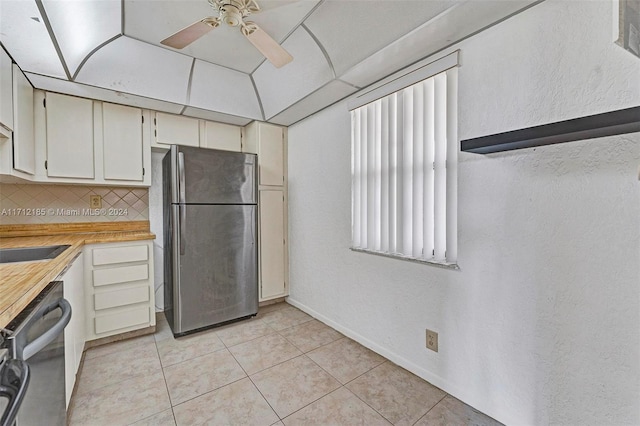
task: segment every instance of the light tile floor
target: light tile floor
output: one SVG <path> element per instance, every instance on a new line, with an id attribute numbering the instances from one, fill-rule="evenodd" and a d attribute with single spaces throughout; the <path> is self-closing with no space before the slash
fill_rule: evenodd
<path id="1" fill-rule="evenodd" d="M 309 425 L 477 425 L 498 426 L 497 422 L 286 303 L 263 307 L 256 318 L 174 340 L 164 316 L 159 316 L 155 334 L 106 345 L 88 350 L 71 407 L 69 425 L 138 425 Z"/>

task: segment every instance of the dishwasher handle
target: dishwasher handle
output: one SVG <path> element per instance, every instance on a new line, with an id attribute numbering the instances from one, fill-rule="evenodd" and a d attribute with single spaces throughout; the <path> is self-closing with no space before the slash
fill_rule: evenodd
<path id="1" fill-rule="evenodd" d="M 0 374 L 0 397 L 8 398 L 8 402 L 0 419 L 0 426 L 9 426 L 13 425 L 27 390 L 30 377 L 30 372 L 28 364 L 25 361 L 16 359 L 9 359 L 2 364 Z"/>
<path id="2" fill-rule="evenodd" d="M 61 334 L 70 321 L 72 312 L 71 306 L 67 300 L 63 298 L 61 298 L 54 302 L 41 308 L 34 318 L 39 319 L 45 316 L 54 310 L 60 308 L 62 311 L 62 315 L 58 321 L 49 329 L 24 347 L 18 346 L 16 352 L 15 357 L 22 360 L 26 361 L 44 348 Z"/>

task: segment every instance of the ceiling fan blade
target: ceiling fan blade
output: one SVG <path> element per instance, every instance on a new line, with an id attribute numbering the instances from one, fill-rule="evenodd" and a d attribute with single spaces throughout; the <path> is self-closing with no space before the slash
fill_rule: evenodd
<path id="1" fill-rule="evenodd" d="M 168 37 L 160 42 L 162 44 L 177 49 L 182 49 L 206 34 L 217 26 L 217 20 L 215 25 L 207 22 L 213 22 L 211 18 L 207 18 L 194 23 Z"/>
<path id="2" fill-rule="evenodd" d="M 293 60 L 293 57 L 268 34 L 253 22 L 246 22 L 242 27 L 242 32 L 245 36 L 276 68 L 280 68 Z"/>

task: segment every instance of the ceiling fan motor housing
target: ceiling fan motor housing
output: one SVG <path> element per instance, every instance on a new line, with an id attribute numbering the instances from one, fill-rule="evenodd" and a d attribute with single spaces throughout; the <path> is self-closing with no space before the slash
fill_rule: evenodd
<path id="1" fill-rule="evenodd" d="M 241 1 L 235 0 L 224 0 L 224 1 L 220 8 L 220 19 L 226 24 L 233 27 L 238 26 L 242 23 L 242 20 L 246 13 L 243 13 L 244 5 Z"/>

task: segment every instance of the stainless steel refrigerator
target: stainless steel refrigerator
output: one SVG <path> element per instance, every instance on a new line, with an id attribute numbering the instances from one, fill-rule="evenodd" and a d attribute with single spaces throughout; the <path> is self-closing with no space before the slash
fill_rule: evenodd
<path id="1" fill-rule="evenodd" d="M 164 237 L 164 286 L 165 314 L 174 335 L 181 335 L 256 314 L 258 309 L 257 244 L 257 208 L 256 155 L 173 145 L 163 159 Z"/>

